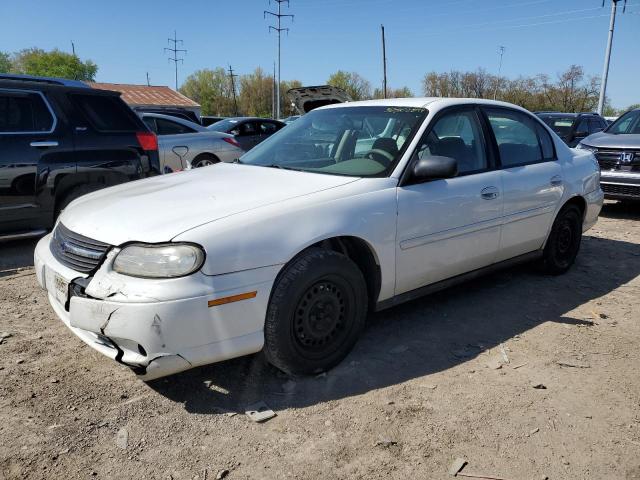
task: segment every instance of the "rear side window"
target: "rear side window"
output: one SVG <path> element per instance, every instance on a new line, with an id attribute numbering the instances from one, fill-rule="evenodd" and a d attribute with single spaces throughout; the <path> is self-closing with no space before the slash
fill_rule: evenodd
<path id="1" fill-rule="evenodd" d="M 543 161 L 543 149 L 538 136 L 537 123 L 525 114 L 514 110 L 502 109 L 485 109 L 486 113 L 497 143 L 502 165 L 507 168 Z"/>
<path id="2" fill-rule="evenodd" d="M 547 130 L 544 129 L 542 125 L 536 123 L 536 127 L 540 142 L 544 159 L 549 160 L 555 159 L 555 154 L 553 142 Z"/>
<path id="3" fill-rule="evenodd" d="M 156 118 L 157 130 L 158 135 L 169 135 L 180 134 L 193 133 L 194 130 L 177 122 L 172 121 L 160 118 Z"/>
<path id="4" fill-rule="evenodd" d="M 49 132 L 53 129 L 54 123 L 54 119 L 43 98 L 39 93 L 31 92 L 8 92 L 0 91 L 0 133 L 38 133 Z"/>
<path id="5" fill-rule="evenodd" d="M 134 114 L 124 102 L 118 97 L 113 96 L 93 95 L 73 94 L 72 98 L 74 102 L 82 112 L 86 118 L 97 131 L 108 132 L 136 131 L 140 128 L 138 124 L 135 120 Z"/>
<path id="6" fill-rule="evenodd" d="M 261 122 L 260 125 L 261 133 L 269 135 L 274 133 L 278 130 L 278 126 L 276 124 L 268 122 Z"/>

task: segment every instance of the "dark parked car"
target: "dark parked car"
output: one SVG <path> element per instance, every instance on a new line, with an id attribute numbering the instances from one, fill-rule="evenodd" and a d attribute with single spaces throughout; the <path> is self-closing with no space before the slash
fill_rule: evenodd
<path id="1" fill-rule="evenodd" d="M 222 120 L 226 118 L 227 117 L 211 116 L 202 116 L 201 115 L 200 120 L 201 125 L 206 127 Z"/>
<path id="2" fill-rule="evenodd" d="M 252 117 L 236 117 L 224 119 L 211 125 L 207 129 L 233 135 L 243 150 L 248 151 L 285 126 L 286 124 L 277 120 Z"/>
<path id="3" fill-rule="evenodd" d="M 106 187 L 154 175 L 160 172 L 156 137 L 136 114 L 120 99 L 120 93 L 89 88 L 80 82 L 33 77 L 1 75 L 0 80 L 0 239 L 20 238 L 40 235 L 52 227 L 59 212 L 70 202 L 81 195 Z"/>
<path id="4" fill-rule="evenodd" d="M 568 146 L 575 147 L 581 140 L 590 135 L 604 130 L 609 125 L 603 117 L 596 113 L 570 113 L 548 112 L 536 112 L 536 115 L 540 118 L 553 130 L 558 134 Z"/>
<path id="5" fill-rule="evenodd" d="M 579 143 L 577 148 L 591 151 L 598 160 L 601 170 L 600 184 L 606 198 L 620 200 L 640 201 L 640 108 L 626 112 L 604 131 L 589 136 Z"/>

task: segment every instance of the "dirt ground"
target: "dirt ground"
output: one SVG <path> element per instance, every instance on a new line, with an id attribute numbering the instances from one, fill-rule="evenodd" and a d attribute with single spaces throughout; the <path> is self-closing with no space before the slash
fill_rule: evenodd
<path id="1" fill-rule="evenodd" d="M 463 472 L 507 479 L 640 479 L 640 209 L 608 203 L 597 226 L 585 236 L 577 263 L 568 274 L 558 277 L 541 276 L 524 265 L 371 316 L 365 335 L 349 358 L 327 375 L 309 378 L 289 378 L 267 365 L 260 354 L 198 369 L 147 384 L 137 380 L 132 373 L 85 346 L 58 321 L 36 283 L 32 265 L 33 241 L 0 245 L 0 331 L 12 334 L 0 344 L 0 478 L 113 478 L 212 479 L 226 475 L 227 479 L 446 479 L 452 462 L 459 456 L 469 461 Z M 253 423 L 244 413 L 246 405 L 262 400 L 278 414 L 263 424 Z"/>

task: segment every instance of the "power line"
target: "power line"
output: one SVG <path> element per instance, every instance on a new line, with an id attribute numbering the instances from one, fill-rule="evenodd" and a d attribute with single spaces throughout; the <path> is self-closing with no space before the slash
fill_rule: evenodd
<path id="1" fill-rule="evenodd" d="M 234 79 L 239 75 L 233 73 L 233 70 L 230 64 L 229 67 L 228 71 L 230 79 L 232 92 L 233 96 L 234 104 L 235 115 L 238 116 L 238 110 L 236 92 L 235 83 Z"/>
<path id="2" fill-rule="evenodd" d="M 178 63 L 180 62 L 184 63 L 184 59 L 178 57 L 178 53 L 182 53 L 186 54 L 187 50 L 177 48 L 178 44 L 183 44 L 183 40 L 177 39 L 177 33 L 178 32 L 174 31 L 174 38 L 169 38 L 168 40 L 169 44 L 173 44 L 173 48 L 167 47 L 164 48 L 164 52 L 171 52 L 174 56 L 168 58 L 168 61 L 173 61 L 175 65 L 175 86 L 176 92 L 178 89 Z"/>
<path id="3" fill-rule="evenodd" d="M 276 119 L 280 119 L 280 94 L 281 72 L 281 33 L 284 31 L 289 32 L 289 28 L 281 28 L 281 19 L 284 18 L 289 17 L 293 20 L 295 15 L 287 14 L 282 14 L 281 8 L 283 3 L 286 3 L 289 7 L 289 0 L 274 0 L 278 5 L 277 13 L 265 10 L 263 16 L 271 15 L 277 19 L 277 26 L 269 25 L 269 33 L 273 30 L 277 32 L 278 38 L 277 63 L 278 63 L 277 71 L 278 71 L 276 87 Z"/>

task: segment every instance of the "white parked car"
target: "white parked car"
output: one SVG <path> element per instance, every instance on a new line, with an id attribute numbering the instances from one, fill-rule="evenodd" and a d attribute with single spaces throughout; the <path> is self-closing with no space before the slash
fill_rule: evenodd
<path id="1" fill-rule="evenodd" d="M 58 316 L 83 341 L 149 380 L 194 367 L 264 350 L 267 359 L 285 372 L 312 373 L 331 368 L 347 355 L 363 329 L 368 311 L 383 309 L 502 266 L 535 259 L 550 274 L 564 273 L 576 259 L 583 232 L 595 224 L 603 202 L 598 166 L 591 152 L 570 149 L 545 124 L 524 109 L 501 102 L 466 99 L 415 98 L 346 103 L 313 110 L 244 155 L 238 163 L 221 163 L 206 169 L 123 184 L 78 198 L 62 213 L 54 231 L 39 242 L 35 254 L 36 274 Z"/>

